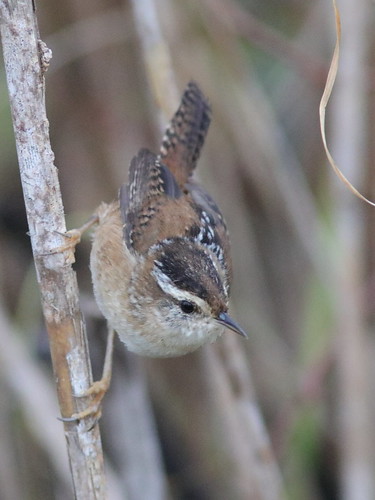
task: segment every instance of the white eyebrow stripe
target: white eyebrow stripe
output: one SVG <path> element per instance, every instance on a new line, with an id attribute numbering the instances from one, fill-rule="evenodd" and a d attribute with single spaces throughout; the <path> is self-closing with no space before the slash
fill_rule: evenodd
<path id="1" fill-rule="evenodd" d="M 188 291 L 179 289 L 167 275 L 163 273 L 161 269 L 156 266 L 154 266 L 152 273 L 155 278 L 157 283 L 162 290 L 167 294 L 171 296 L 178 301 L 186 300 L 192 302 L 198 306 L 202 310 L 207 312 L 209 311 L 208 304 L 204 300 Z"/>

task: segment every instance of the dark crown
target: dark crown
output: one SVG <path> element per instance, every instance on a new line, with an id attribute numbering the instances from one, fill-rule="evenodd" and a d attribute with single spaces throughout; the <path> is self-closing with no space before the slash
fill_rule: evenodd
<path id="1" fill-rule="evenodd" d="M 210 253 L 203 248 L 199 248 L 194 242 L 184 238 L 175 238 L 161 243 L 158 252 L 155 257 L 155 266 L 180 290 L 189 292 L 205 301 L 210 307 L 213 313 L 218 313 L 226 308 L 228 297 L 227 292 L 222 279 L 219 274 L 218 267 Z"/>

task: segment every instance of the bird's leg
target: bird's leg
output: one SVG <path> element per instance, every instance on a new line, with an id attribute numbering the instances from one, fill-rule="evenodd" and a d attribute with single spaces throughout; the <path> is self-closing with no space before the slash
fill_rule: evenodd
<path id="1" fill-rule="evenodd" d="M 113 347 L 114 335 L 114 331 L 111 327 L 108 332 L 107 343 L 102 376 L 101 380 L 95 381 L 84 393 L 74 396 L 80 398 L 93 396 L 88 406 L 80 412 L 74 414 L 70 417 L 62 418 L 60 420 L 68 422 L 79 420 L 92 416 L 99 420 L 101 413 L 101 406 L 102 400 L 110 385 L 112 372 Z"/>
<path id="2" fill-rule="evenodd" d="M 60 246 L 55 248 L 48 253 L 54 253 L 63 252 L 69 250 L 73 252 L 76 246 L 81 240 L 82 234 L 92 227 L 95 224 L 99 222 L 99 215 L 93 214 L 86 223 L 79 227 L 68 231 L 64 233 L 58 232 L 59 234 L 67 239 L 66 243 Z"/>

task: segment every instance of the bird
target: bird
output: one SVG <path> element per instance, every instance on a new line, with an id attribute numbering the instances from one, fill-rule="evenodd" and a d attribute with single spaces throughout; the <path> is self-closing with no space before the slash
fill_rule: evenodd
<path id="1" fill-rule="evenodd" d="M 109 336 L 102 380 L 95 383 L 84 395 L 96 394 L 96 403 L 71 419 L 88 415 L 98 404 L 109 385 L 111 366 L 110 358 L 115 331 L 128 350 L 142 356 L 157 358 L 177 357 L 194 351 L 204 344 L 212 343 L 227 330 L 231 330 L 246 338 L 246 333 L 228 314 L 229 299 L 232 280 L 232 266 L 229 237 L 225 221 L 216 203 L 195 178 L 194 174 L 211 120 L 211 106 L 196 82 L 190 81 L 184 91 L 178 108 L 167 127 L 158 154 L 142 147 L 130 163 L 128 181 L 121 186 L 117 200 L 110 203 L 101 203 L 89 222 L 78 230 L 72 230 L 69 235 L 78 241 L 83 230 L 94 224 L 90 262 L 94 294 L 98 305 L 109 326 Z"/>
<path id="2" fill-rule="evenodd" d="M 232 274 L 229 237 L 225 221 L 217 205 L 206 191 L 194 178 L 194 173 L 211 120 L 211 107 L 197 84 L 191 80 L 183 93 L 179 107 L 170 122 L 163 137 L 159 153 L 155 154 L 143 147 L 130 163 L 128 182 L 121 186 L 117 200 L 109 204 L 102 203 L 96 213 L 98 222 L 93 237 L 90 264 L 94 292 L 99 308 L 111 327 L 125 344 L 128 350 L 148 357 L 175 357 L 194 351 L 203 344 L 213 342 L 228 328 L 245 337 L 247 333 L 227 314 Z"/>

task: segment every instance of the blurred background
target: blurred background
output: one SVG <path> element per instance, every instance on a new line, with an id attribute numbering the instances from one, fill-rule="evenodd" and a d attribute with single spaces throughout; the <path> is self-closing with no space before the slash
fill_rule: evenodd
<path id="1" fill-rule="evenodd" d="M 129 500 L 256 500 L 284 498 L 294 500 L 375 499 L 374 473 L 375 397 L 373 389 L 375 261 L 374 209 L 355 198 L 331 172 L 323 149 L 319 126 L 318 109 L 335 41 L 334 16 L 330 1 L 276 0 L 161 0 L 155 3 L 157 19 L 148 18 L 150 6 L 142 1 L 101 0 L 55 2 L 37 1 L 40 35 L 54 53 L 46 78 L 46 106 L 69 229 L 83 224 L 101 201 L 111 201 L 126 178 L 129 162 L 142 146 L 157 152 L 166 120 L 154 102 L 171 101 L 169 84 L 156 100 L 152 82 L 166 72 L 160 54 L 147 52 L 145 21 L 159 28 L 179 95 L 191 78 L 197 81 L 213 107 L 213 119 L 199 166 L 199 177 L 223 210 L 230 230 L 234 268 L 232 314 L 249 334 L 248 342 L 229 333 L 218 342 L 186 357 L 166 360 L 146 360 L 130 354 L 116 341 L 113 383 L 104 401 L 101 430 L 109 475 Z M 72 499 L 63 432 L 56 401 L 46 333 L 43 322 L 30 247 L 12 129 L 4 71 L 0 67 L 0 176 L 0 500 Z M 340 0 L 343 37 L 339 75 L 328 110 L 327 136 L 333 155 L 346 175 L 368 198 L 375 199 L 373 123 L 374 72 L 372 68 L 374 5 L 368 0 Z M 95 379 L 101 376 L 107 329 L 93 299 L 89 267 L 90 236 L 77 247 L 75 266 L 81 291 L 81 302 L 87 325 Z"/>

